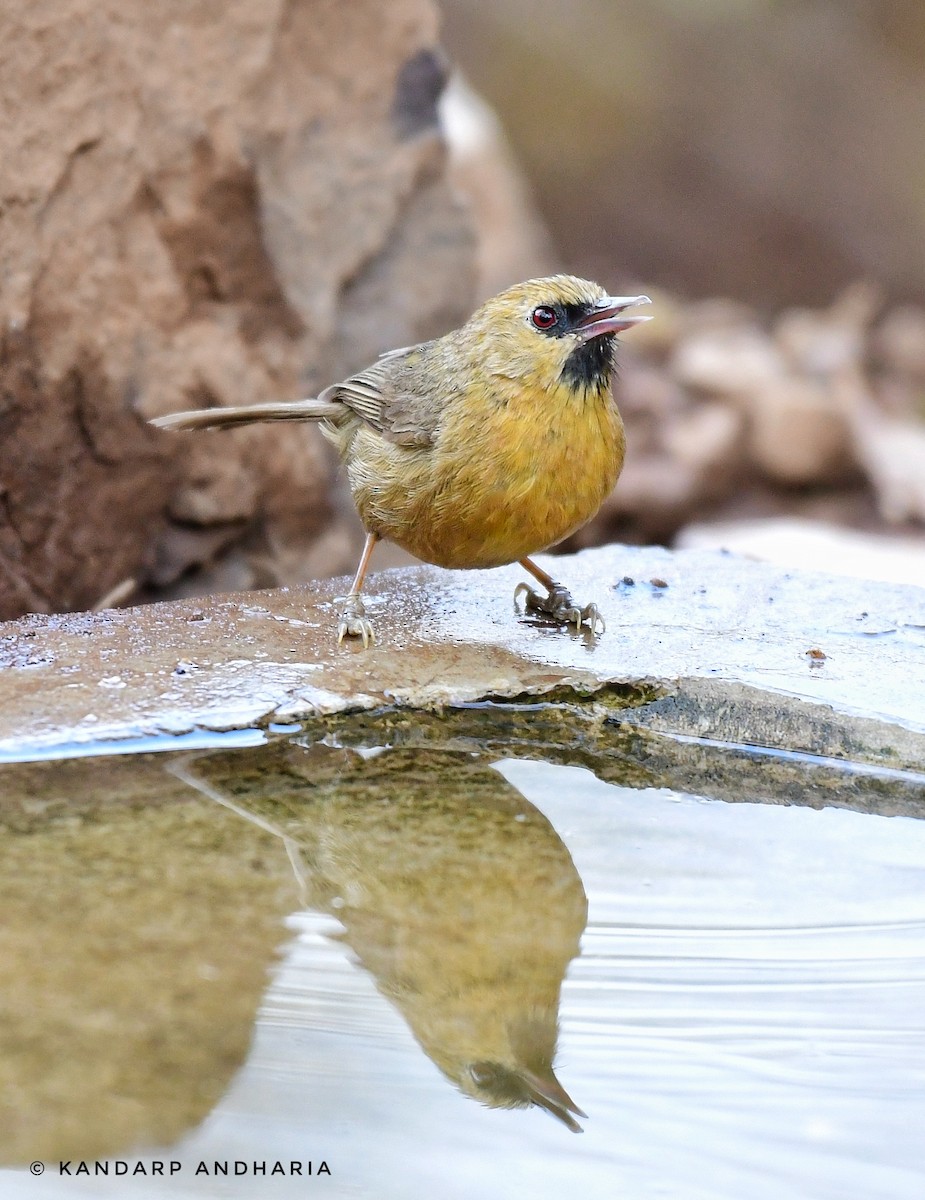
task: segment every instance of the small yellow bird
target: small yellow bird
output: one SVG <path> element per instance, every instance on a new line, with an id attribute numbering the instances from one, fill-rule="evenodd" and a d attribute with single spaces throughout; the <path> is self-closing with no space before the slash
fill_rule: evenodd
<path id="1" fill-rule="evenodd" d="M 627 308 L 650 301 L 647 296 L 613 297 L 594 283 L 564 274 L 520 283 L 484 303 L 461 328 L 431 341 L 386 353 L 372 366 L 306 400 L 172 414 L 152 420 L 153 425 L 177 429 L 212 428 L 274 420 L 315 420 L 338 449 L 367 538 L 354 581 L 340 611 L 338 641 L 353 635 L 367 645 L 375 639 L 360 596 L 373 548 L 380 538 L 389 539 L 424 561 L 447 568 L 488 568 L 518 562 L 545 588 L 545 596 L 520 583 L 514 600 L 524 593 L 526 609 L 561 623 L 587 624 L 594 633 L 605 626 L 596 603 L 578 607 L 567 590 L 528 557 L 566 538 L 593 517 L 615 484 L 623 464 L 626 435 L 611 391 L 617 334 L 650 318 L 624 313 Z"/>
<path id="2" fill-rule="evenodd" d="M 570 963 L 578 955 L 588 916 L 588 899 L 569 851 L 545 816 L 494 769 L 492 747 L 464 755 L 437 742 L 404 746 L 398 744 L 369 759 L 352 749 L 278 741 L 251 749 L 198 754 L 177 772 L 196 789 L 282 839 L 299 884 L 302 906 L 334 916 L 342 931 L 328 936 L 347 945 L 374 980 L 378 990 L 403 1016 L 421 1049 L 462 1093 L 494 1109 L 542 1108 L 576 1133 L 585 1114 L 566 1092 L 555 1071 L 562 983 Z"/>

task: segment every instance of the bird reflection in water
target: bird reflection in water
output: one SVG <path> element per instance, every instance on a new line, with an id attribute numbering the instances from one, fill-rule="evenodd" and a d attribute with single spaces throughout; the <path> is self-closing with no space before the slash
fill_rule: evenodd
<path id="1" fill-rule="evenodd" d="M 326 746 L 279 742 L 252 750 L 209 754 L 186 761 L 179 771 L 193 786 L 284 840 L 307 907 L 333 915 L 343 927 L 341 937 L 373 977 L 380 992 L 399 1009 L 424 1052 L 460 1090 L 492 1108 L 541 1107 L 577 1133 L 582 1113 L 554 1075 L 561 984 L 569 963 L 576 955 L 587 918 L 587 897 L 568 851 L 546 818 L 479 755 L 432 749 L 388 749 L 372 755 Z"/>

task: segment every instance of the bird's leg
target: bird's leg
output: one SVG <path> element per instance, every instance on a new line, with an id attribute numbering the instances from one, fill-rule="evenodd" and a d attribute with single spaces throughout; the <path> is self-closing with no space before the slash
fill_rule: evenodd
<path id="1" fill-rule="evenodd" d="M 379 538 L 378 534 L 368 532 L 358 568 L 348 595 L 343 600 L 340 615 L 337 640 L 339 645 L 347 636 L 362 638 L 364 648 L 375 642 L 372 626 L 366 617 L 361 592 L 373 550 Z"/>
<path id="2" fill-rule="evenodd" d="M 559 623 L 574 624 L 577 630 L 586 623 L 593 634 L 605 632 L 605 622 L 596 604 L 591 603 L 583 607 L 577 605 L 568 590 L 528 558 L 519 560 L 520 565 L 532 574 L 547 591 L 547 596 L 542 596 L 527 584 L 521 582 L 515 590 L 515 605 L 522 594 L 525 598 L 525 610 L 546 615 Z"/>

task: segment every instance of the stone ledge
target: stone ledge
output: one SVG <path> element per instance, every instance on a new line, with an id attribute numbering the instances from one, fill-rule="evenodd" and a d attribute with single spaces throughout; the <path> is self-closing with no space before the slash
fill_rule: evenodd
<path id="1" fill-rule="evenodd" d="M 587 696 L 611 684 L 639 684 L 645 701 L 621 717 L 664 733 L 846 757 L 902 770 L 925 770 L 925 589 L 780 569 L 723 553 L 614 546 L 545 561 L 582 602 L 598 601 L 609 629 L 600 639 L 539 624 L 513 613 L 512 594 L 523 573 L 517 565 L 488 572 L 449 572 L 427 567 L 381 572 L 371 579 L 368 606 L 379 640 L 373 648 L 335 644 L 335 597 L 346 588 L 343 580 L 92 614 L 32 616 L 0 625 L 0 752 L 5 759 L 83 752 L 102 743 L 203 730 L 238 729 L 387 705 L 432 708 L 493 697 L 539 696 L 564 687 Z"/>

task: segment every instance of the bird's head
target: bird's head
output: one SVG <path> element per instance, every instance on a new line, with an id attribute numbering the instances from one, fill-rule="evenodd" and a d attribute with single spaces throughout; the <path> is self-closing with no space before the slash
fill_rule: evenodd
<path id="1" fill-rule="evenodd" d="M 462 1089 L 489 1107 L 514 1109 L 535 1106 L 541 1108 L 555 1117 L 573 1132 L 583 1132 L 575 1117 L 587 1118 L 587 1114 L 577 1106 L 559 1082 L 551 1066 L 547 1064 L 534 1071 L 522 1066 L 509 1067 L 499 1063 L 478 1062 L 468 1065 L 460 1082 Z"/>
<path id="2" fill-rule="evenodd" d="M 650 302 L 647 296 L 616 297 L 608 295 L 598 284 L 567 275 L 559 275 L 523 282 L 490 299 L 475 312 L 464 328 L 481 354 L 483 367 L 494 374 L 546 386 L 561 384 L 577 392 L 596 393 L 608 392 L 614 363 L 616 335 L 651 318 L 644 315 L 627 315 L 625 309 Z"/>

